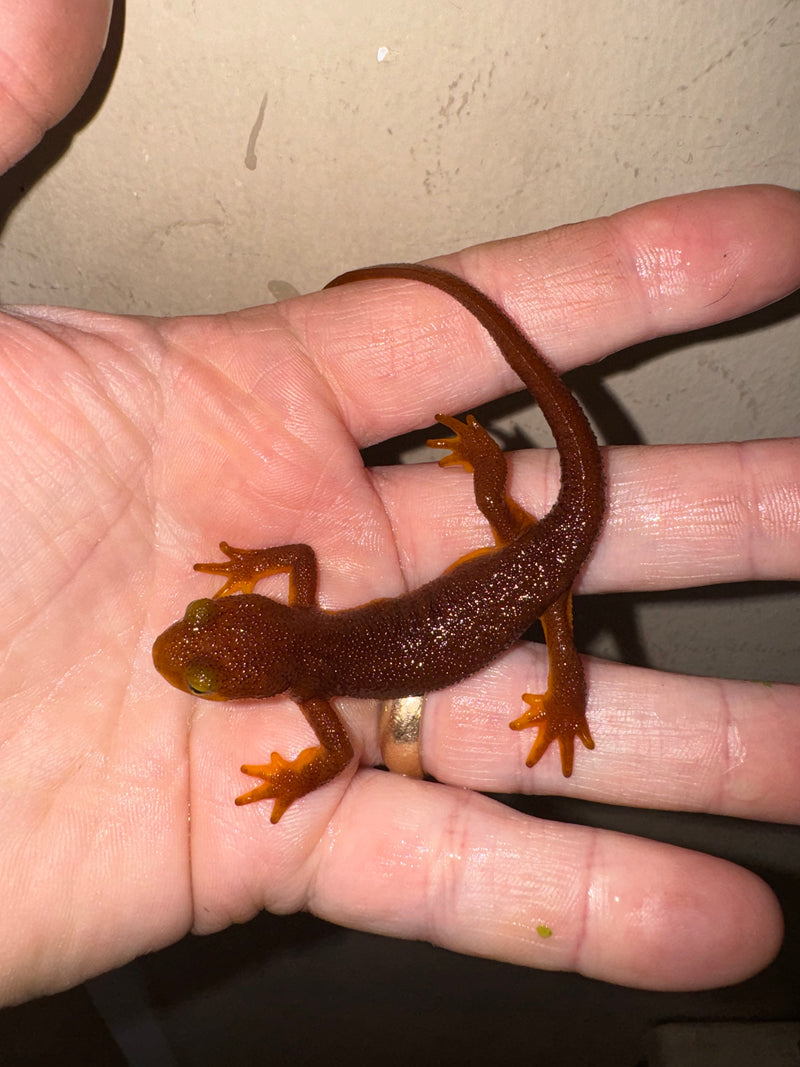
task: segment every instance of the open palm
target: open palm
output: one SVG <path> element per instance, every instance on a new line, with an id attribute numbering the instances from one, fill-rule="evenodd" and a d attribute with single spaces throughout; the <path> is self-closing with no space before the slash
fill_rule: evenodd
<path id="1" fill-rule="evenodd" d="M 374 704 L 340 701 L 358 755 L 344 775 L 295 806 L 273 827 L 268 803 L 237 810 L 232 799 L 250 784 L 238 771 L 242 762 L 264 762 L 274 749 L 290 757 L 312 739 L 291 701 L 205 703 L 169 688 L 152 668 L 151 641 L 194 600 L 220 584 L 190 567 L 214 556 L 219 540 L 252 547 L 304 541 L 318 553 L 322 605 L 341 608 L 414 587 L 487 539 L 471 498 L 470 478 L 430 466 L 366 470 L 359 448 L 430 422 L 435 410 L 459 411 L 515 386 L 514 377 L 469 315 L 440 292 L 396 280 L 352 287 L 225 316 L 155 322 L 58 309 L 15 309 L 0 318 L 0 398 L 4 447 L 0 456 L 4 534 L 0 750 L 0 873 L 4 884 L 2 998 L 6 1002 L 64 987 L 195 931 L 212 931 L 259 911 L 307 909 L 335 921 L 530 965 L 573 969 L 614 981 L 667 989 L 734 981 L 768 962 L 781 938 L 781 919 L 768 888 L 730 864 L 656 843 L 530 819 L 464 789 L 564 791 L 595 799 L 788 820 L 797 817 L 798 698 L 794 689 L 680 678 L 596 663 L 589 666 L 591 728 L 598 749 L 578 756 L 574 779 L 564 784 L 553 752 L 533 772 L 523 766 L 530 739 L 507 729 L 522 692 L 541 689 L 543 663 L 523 645 L 471 680 L 427 700 L 422 746 L 425 768 L 449 787 L 380 773 Z M 785 190 L 757 187 L 674 198 L 577 227 L 476 248 L 439 262 L 497 298 L 562 370 L 648 337 L 732 318 L 787 294 L 800 283 L 800 200 Z M 798 442 L 609 452 L 610 512 L 607 527 L 583 578 L 582 589 L 652 588 L 749 578 L 797 577 Z M 558 488 L 557 457 L 541 452 L 517 457 L 514 489 L 522 503 L 541 515 Z M 669 528 L 651 521 L 669 503 Z"/>

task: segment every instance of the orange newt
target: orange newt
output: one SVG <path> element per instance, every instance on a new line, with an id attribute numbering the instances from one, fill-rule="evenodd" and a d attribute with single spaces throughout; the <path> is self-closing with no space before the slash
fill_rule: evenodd
<path id="1" fill-rule="evenodd" d="M 488 297 L 457 276 L 424 265 L 386 265 L 354 270 L 334 279 L 328 287 L 375 278 L 405 278 L 429 284 L 449 294 L 479 320 L 538 403 L 553 432 L 561 463 L 561 489 L 552 510 L 539 522 L 506 494 L 506 456 L 472 416 L 463 421 L 440 415 L 436 418 L 456 435 L 428 442 L 432 447 L 452 450 L 439 465 L 460 465 L 473 474 L 476 503 L 492 528 L 495 544 L 464 557 L 437 578 L 408 593 L 343 610 L 325 610 L 316 605 L 317 563 L 313 549 L 304 543 L 261 549 L 240 549 L 221 543 L 227 562 L 196 564 L 195 569 L 227 579 L 215 596 L 190 602 L 183 617 L 157 638 L 152 651 L 157 669 L 175 687 L 206 699 L 266 698 L 287 692 L 300 707 L 320 742 L 289 761 L 275 752 L 265 765 L 243 765 L 242 771 L 263 781 L 235 801 L 239 805 L 266 798 L 275 799 L 271 819 L 276 823 L 291 803 L 331 780 L 345 768 L 354 754 L 350 739 L 329 698 L 343 696 L 384 699 L 419 695 L 454 684 L 488 665 L 541 616 L 549 654 L 548 689 L 543 695 L 523 694 L 529 707 L 509 725 L 517 731 L 535 725 L 539 731 L 526 764 L 535 765 L 554 739 L 559 743 L 564 776 L 571 775 L 575 737 L 594 748 L 585 716 L 584 673 L 572 639 L 571 586 L 596 537 L 604 512 L 604 477 L 598 446 L 584 413 L 570 392 L 512 320 Z M 288 604 L 252 592 L 260 578 L 283 571 L 288 574 Z"/>

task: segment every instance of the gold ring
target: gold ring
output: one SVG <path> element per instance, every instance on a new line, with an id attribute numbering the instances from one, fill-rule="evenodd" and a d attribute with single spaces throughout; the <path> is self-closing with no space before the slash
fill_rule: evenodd
<path id="1" fill-rule="evenodd" d="M 420 729 L 424 700 L 424 696 L 411 696 L 383 701 L 380 722 L 380 746 L 384 764 L 392 772 L 415 778 L 424 777 L 420 753 Z"/>

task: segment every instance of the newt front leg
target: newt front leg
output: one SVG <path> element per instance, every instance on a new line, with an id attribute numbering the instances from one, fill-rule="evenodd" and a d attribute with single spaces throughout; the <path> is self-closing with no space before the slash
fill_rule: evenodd
<path id="1" fill-rule="evenodd" d="M 233 547 L 223 541 L 219 547 L 228 558 L 228 562 L 198 563 L 193 566 L 196 571 L 218 575 L 227 578 L 226 582 L 214 595 L 215 599 L 237 593 L 252 593 L 258 581 L 272 574 L 289 573 L 289 589 L 288 602 L 290 606 L 312 606 L 316 600 L 318 571 L 315 553 L 310 546 L 303 543 L 259 549 L 242 549 Z"/>
<path id="2" fill-rule="evenodd" d="M 309 699 L 298 703 L 321 743 L 302 750 L 294 760 L 288 761 L 275 751 L 267 765 L 243 765 L 241 769 L 243 773 L 264 779 L 262 783 L 236 799 L 237 806 L 264 799 L 275 799 L 270 821 L 276 824 L 291 803 L 327 783 L 343 771 L 353 756 L 353 748 L 343 724 L 327 699 Z"/>
<path id="3" fill-rule="evenodd" d="M 572 596 L 569 590 L 556 600 L 541 617 L 548 654 L 549 668 L 547 691 L 542 694 L 522 694 L 529 708 L 509 724 L 514 731 L 537 726 L 539 733 L 526 761 L 529 767 L 537 763 L 553 741 L 558 741 L 563 775 L 568 778 L 572 773 L 574 760 L 574 740 L 577 736 L 587 749 L 595 748 L 586 719 L 586 689 L 583 668 L 574 644 L 572 620 Z M 439 460 L 441 466 L 459 465 L 473 475 L 476 503 L 490 525 L 498 547 L 510 543 L 536 522 L 536 518 L 524 509 L 506 493 L 507 469 L 506 456 L 491 437 L 471 414 L 463 421 L 438 414 L 437 419 L 455 433 L 454 438 L 441 438 L 428 441 L 430 447 L 450 449 L 451 454 Z"/>
<path id="4" fill-rule="evenodd" d="M 263 779 L 262 783 L 235 799 L 238 806 L 264 799 L 274 799 L 271 821 L 277 823 L 290 804 L 333 779 L 346 767 L 353 755 L 353 748 L 345 728 L 335 710 L 325 698 L 299 699 L 298 704 L 321 744 L 304 749 L 291 761 L 274 751 L 265 765 L 246 764 L 241 767 L 243 773 Z M 296 608 L 313 607 L 316 601 L 317 567 L 315 554 L 308 545 L 298 544 L 262 549 L 239 549 L 222 542 L 219 549 L 228 557 L 227 562 L 195 564 L 195 570 L 224 577 L 226 581 L 215 595 L 215 600 L 251 594 L 258 581 L 271 574 L 287 572 L 289 580 L 288 605 Z M 197 688 L 197 679 L 206 676 L 203 667 L 194 665 L 189 670 L 194 683 L 193 691 L 208 695 Z M 213 617 L 213 608 L 197 610 L 192 615 L 204 621 L 207 616 Z M 211 606 L 213 601 L 197 602 Z"/>

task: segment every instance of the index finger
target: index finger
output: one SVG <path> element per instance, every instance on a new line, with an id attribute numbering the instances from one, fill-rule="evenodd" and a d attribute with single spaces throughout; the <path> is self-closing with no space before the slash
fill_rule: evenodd
<path id="1" fill-rule="evenodd" d="M 437 265 L 459 274 L 492 297 L 533 340 L 559 372 L 598 359 L 611 352 L 652 337 L 694 329 L 737 317 L 781 298 L 800 286 L 800 195 L 776 186 L 745 186 L 677 196 L 641 205 L 611 216 L 473 248 L 435 260 Z M 519 382 L 473 317 L 445 294 L 413 282 L 391 280 L 347 286 L 285 305 L 282 311 L 328 383 L 350 432 L 361 447 L 431 423 L 435 409 L 458 411 L 519 387 Z"/>

